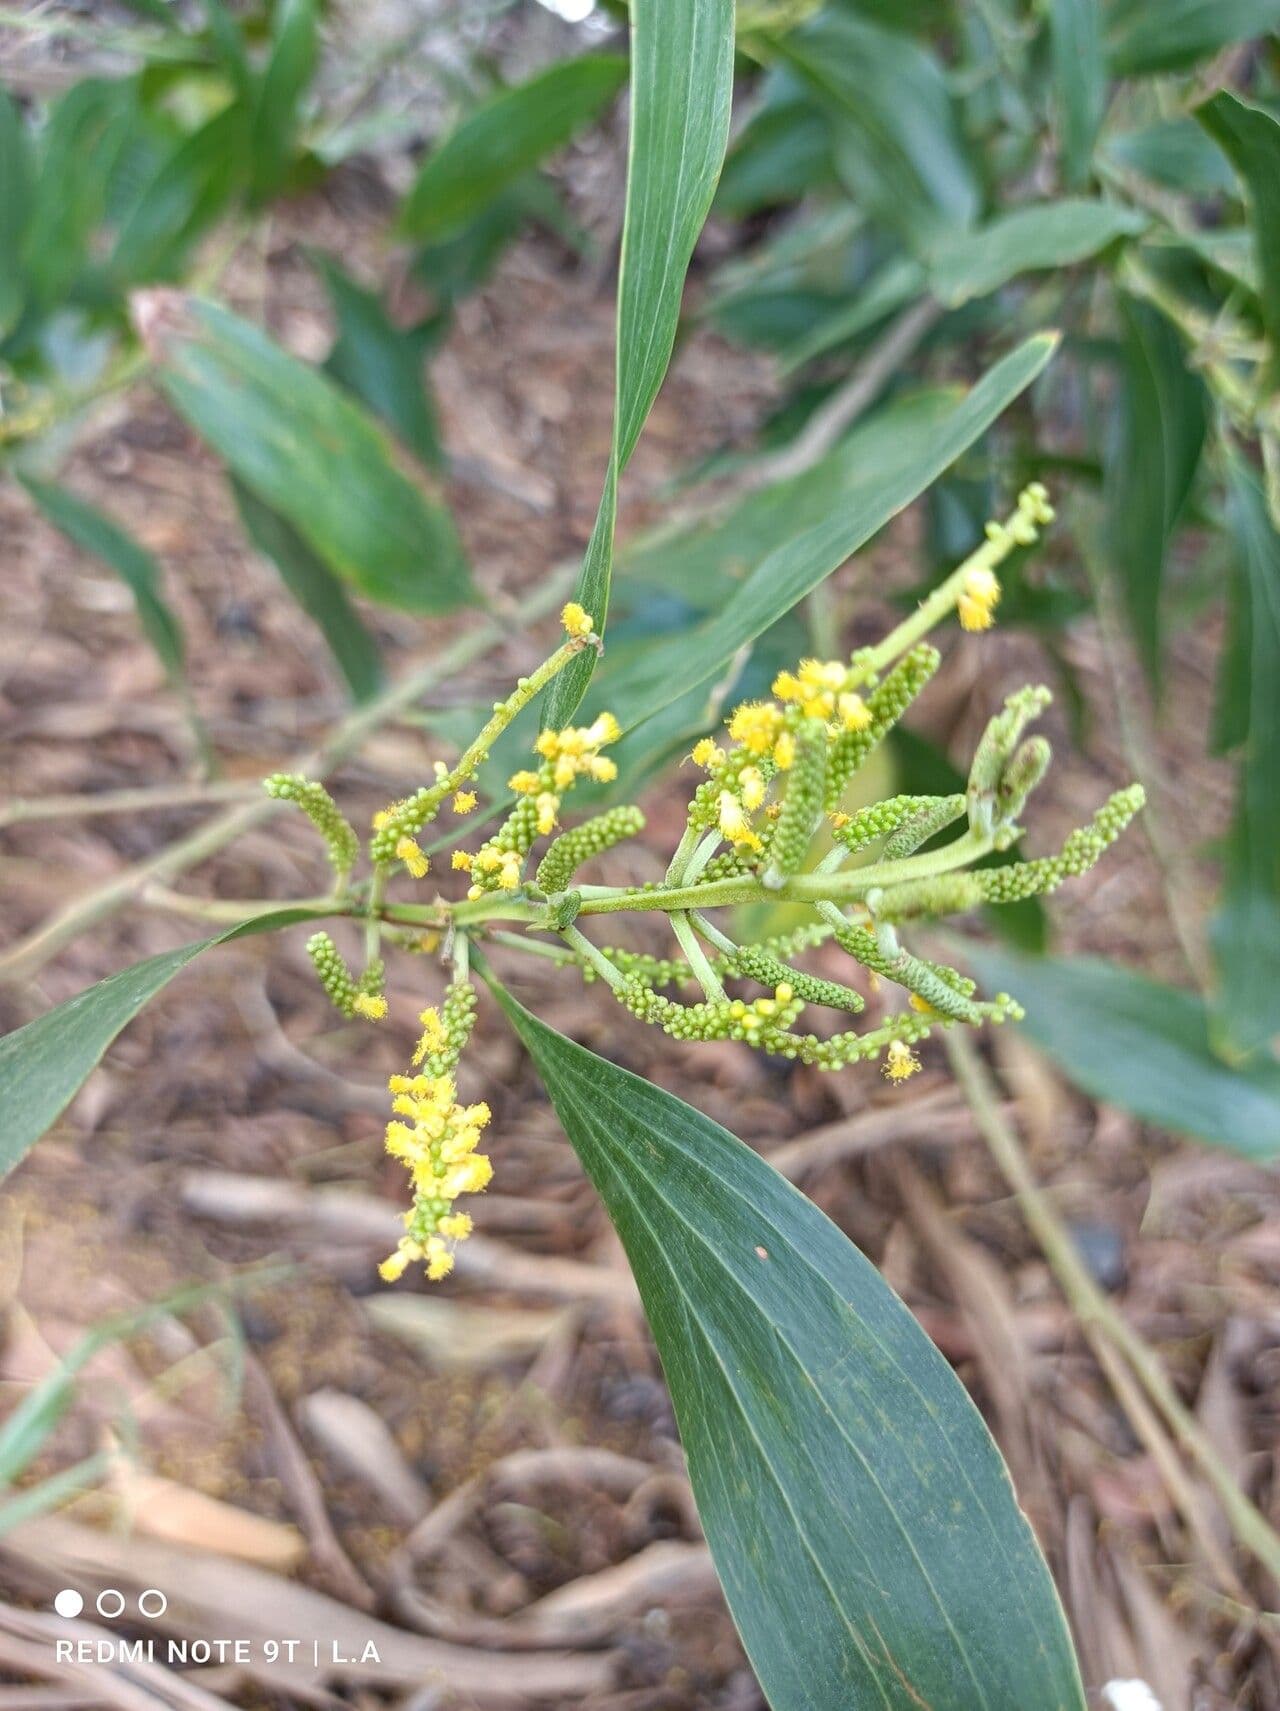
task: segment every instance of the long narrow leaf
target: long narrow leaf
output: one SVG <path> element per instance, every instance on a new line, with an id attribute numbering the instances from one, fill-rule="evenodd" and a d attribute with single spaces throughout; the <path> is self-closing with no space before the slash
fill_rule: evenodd
<path id="1" fill-rule="evenodd" d="M 619 280 L 613 441 L 600 507 L 578 583 L 577 596 L 603 633 L 608 608 L 619 483 L 671 360 L 687 266 L 711 204 L 727 144 L 733 72 L 734 0 L 632 0 L 630 149 Z M 589 649 L 560 675 L 549 694 L 546 716 L 551 724 L 565 724 L 588 687 L 596 656 Z"/>
<path id="2" fill-rule="evenodd" d="M 1027 1008 L 1020 1028 L 1059 1064 L 1068 1077 L 1091 1096 L 1129 1111 L 1154 1124 L 1261 1161 L 1280 1157 L 1280 1065 L 1266 1064 L 1250 1069 L 1234 1069 L 1213 1051 L 1208 1010 L 1197 994 L 1154 982 L 1114 964 L 1088 959 L 1038 958 L 966 944 L 963 957 L 991 990 L 1008 990 Z"/>
<path id="3" fill-rule="evenodd" d="M 443 503 L 409 480 L 396 464 L 390 443 L 366 412 L 319 372 L 290 355 L 257 328 L 212 303 L 187 297 L 175 313 L 167 302 L 160 308 L 156 344 L 161 382 L 171 401 L 250 490 L 289 522 L 336 575 L 373 600 L 415 612 L 442 613 L 473 597 L 471 582 L 453 520 Z"/>
<path id="4" fill-rule="evenodd" d="M 819 1210 L 740 1141 L 678 1099 L 553 1032 L 496 987 L 499 1002 L 539 1071 L 567 1133 L 611 1214 L 631 1261 L 667 1376 L 704 1528 L 734 1618 L 773 1711 L 921 1711 L 1083 1711 L 1083 1695 L 1061 1607 L 995 1446 L 958 1379 L 878 1273 Z"/>
<path id="5" fill-rule="evenodd" d="M 1273 388 L 1280 387 L 1280 121 L 1273 112 L 1246 103 L 1224 90 L 1198 109 L 1196 116 L 1231 160 L 1246 187 L 1255 242 L 1263 317 L 1271 348 L 1266 378 Z"/>
<path id="6" fill-rule="evenodd" d="M 242 936 L 276 930 L 307 920 L 322 918 L 326 911 L 295 908 L 276 911 L 239 924 L 218 935 L 151 957 L 102 981 L 40 1017 L 0 1039 L 0 1178 L 8 1174 L 68 1105 L 118 1034 L 176 974 L 203 951 Z"/>
<path id="7" fill-rule="evenodd" d="M 1054 82 L 1057 103 L 1059 139 L 1067 183 L 1074 188 L 1087 180 L 1093 148 L 1105 110 L 1107 86 L 1106 68 L 1102 50 L 1101 0 L 1050 0 L 1049 18 Z"/>
<path id="8" fill-rule="evenodd" d="M 356 701 L 369 700 L 384 682 L 380 649 L 349 600 L 342 585 L 286 519 L 267 506 L 239 482 L 233 481 L 232 488 L 242 523 L 255 546 L 273 561 L 289 592 L 320 629 Z"/>
<path id="9" fill-rule="evenodd" d="M 716 615 L 679 638 L 647 652 L 626 670 L 610 672 L 600 685 L 601 698 L 629 729 L 699 684 L 721 675 L 750 643 L 837 568 L 965 452 L 1039 374 L 1057 347 L 1057 335 L 1041 334 L 1026 341 L 989 371 L 970 391 L 959 396 L 950 410 L 919 433 L 901 433 L 886 449 L 878 480 L 865 489 L 855 482 L 848 495 L 839 495 L 826 514 L 759 560 L 745 580 Z"/>
<path id="10" fill-rule="evenodd" d="M 616 55 L 597 54 L 564 61 L 522 84 L 502 91 L 478 105 L 426 159 L 400 210 L 399 223 L 404 236 L 435 241 L 458 231 L 504 190 L 569 141 L 576 131 L 592 120 L 615 95 L 626 75 L 626 59 Z"/>

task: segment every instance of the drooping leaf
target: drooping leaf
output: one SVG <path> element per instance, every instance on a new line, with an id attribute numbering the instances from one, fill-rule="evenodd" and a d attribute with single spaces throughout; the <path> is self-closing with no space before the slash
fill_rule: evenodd
<path id="1" fill-rule="evenodd" d="M 727 155 L 715 202 L 717 212 L 740 219 L 768 206 L 793 203 L 819 186 L 834 183 L 829 128 L 801 86 L 781 67 L 766 73 L 759 105 L 737 135 Z"/>
<path id="2" fill-rule="evenodd" d="M 1280 389 L 1280 118 L 1271 112 L 1245 102 L 1223 90 L 1197 109 L 1196 116 L 1231 160 L 1245 185 L 1255 243 L 1263 319 L 1271 350 L 1265 378 L 1271 387 Z"/>
<path id="3" fill-rule="evenodd" d="M 1087 180 L 1092 153 L 1105 110 L 1107 91 L 1107 74 L 1102 48 L 1101 0 L 1050 0 L 1049 15 L 1053 73 L 1064 175 L 1069 186 L 1077 187 Z"/>
<path id="4" fill-rule="evenodd" d="M 603 634 L 608 609 L 619 484 L 671 359 L 688 263 L 711 204 L 727 144 L 733 78 L 734 0 L 631 0 L 630 144 L 618 290 L 613 440 L 600 505 L 575 594 Z M 588 649 L 555 680 L 548 694 L 545 719 L 564 726 L 586 691 L 597 655 Z"/>
<path id="5" fill-rule="evenodd" d="M 242 937 L 324 917 L 329 911 L 290 907 L 235 925 L 221 934 L 151 957 L 106 979 L 0 1039 L 0 1178 L 13 1169 L 68 1105 L 119 1033 L 176 974 L 205 949 Z"/>
<path id="6" fill-rule="evenodd" d="M 399 469 L 387 438 L 362 409 L 319 372 L 285 352 L 262 331 L 213 303 L 188 297 L 177 315 L 166 303 L 157 342 L 159 378 L 170 400 L 252 493 L 287 520 L 337 576 L 373 600 L 412 612 L 446 612 L 473 597 L 470 578 L 453 521 L 442 501 L 427 494 Z"/>
<path id="7" fill-rule="evenodd" d="M 24 474 L 21 482 L 47 520 L 80 549 L 107 564 L 129 587 L 143 628 L 171 683 L 180 690 L 186 690 L 183 632 L 163 596 L 161 567 L 143 546 L 106 515 L 65 488 Z"/>
<path id="8" fill-rule="evenodd" d="M 359 286 L 330 256 L 317 254 L 313 257 L 322 275 L 337 324 L 337 337 L 325 364 L 327 371 L 364 401 L 427 466 L 437 468 L 443 459 L 438 424 L 424 373 L 424 359 L 434 337 L 431 324 L 407 329 L 395 325 L 377 295 Z"/>
<path id="9" fill-rule="evenodd" d="M 907 37 L 831 6 L 806 25 L 784 36 L 776 46 L 785 63 L 810 86 L 831 121 L 835 169 L 861 207 L 889 226 L 917 253 L 927 250 L 943 231 L 971 226 L 981 207 L 981 192 L 943 69 L 931 51 Z"/>
<path id="10" fill-rule="evenodd" d="M 1027 1014 L 1019 1028 L 1047 1052 L 1085 1093 L 1138 1115 L 1145 1121 L 1261 1161 L 1280 1156 L 1280 1066 L 1270 1063 L 1235 1069 L 1215 1053 L 1211 1044 L 1209 1011 L 1198 995 L 1146 979 L 1115 964 L 1089 959 L 1038 958 L 967 944 L 959 954 L 990 991 L 1007 990 L 1025 1006 Z"/>
<path id="11" fill-rule="evenodd" d="M 31 205 L 32 171 L 29 146 L 21 114 L 9 93 L 0 87 L 0 339 L 9 332 L 21 313 L 24 296 L 22 245 Z"/>
<path id="12" fill-rule="evenodd" d="M 273 561 L 291 595 L 320 629 L 355 701 L 372 699 L 382 685 L 384 675 L 379 647 L 351 603 L 342 584 L 286 519 L 265 504 L 243 484 L 233 479 L 232 485 L 237 507 L 247 534 L 258 549 Z"/>
<path id="13" fill-rule="evenodd" d="M 1123 333 L 1121 381 L 1117 401 L 1115 442 L 1105 462 L 1104 488 L 1107 502 L 1107 535 L 1111 565 L 1121 589 L 1138 653 L 1153 685 L 1161 679 L 1161 598 L 1167 549 L 1196 474 L 1205 432 L 1207 412 L 1203 383 L 1187 367 L 1180 338 L 1162 314 L 1140 301 L 1119 293 L 1118 304 Z"/>
<path id="14" fill-rule="evenodd" d="M 317 0 L 277 0 L 273 15 L 273 37 L 271 51 L 257 91 L 252 121 L 250 156 L 252 167 L 251 189 L 258 198 L 272 194 L 285 182 L 295 146 L 300 104 L 314 71 L 318 44 Z"/>
<path id="15" fill-rule="evenodd" d="M 500 92 L 479 104 L 427 157 L 398 215 L 401 232 L 407 237 L 437 240 L 458 230 L 476 216 L 493 198 L 568 142 L 577 130 L 591 121 L 613 97 L 626 77 L 627 61 L 618 55 L 594 54 L 560 62 L 526 82 Z"/>
<path id="16" fill-rule="evenodd" d="M 735 1621 L 773 1711 L 845 1711 L 863 1705 L 889 1711 L 1028 1711 L 1083 1711 L 1083 1695 L 1061 1607 L 994 1443 L 955 1375 L 878 1273 L 819 1210 L 734 1136 L 673 1096 L 556 1034 L 495 986 L 498 1001 L 531 1056 L 568 1135 L 616 1225 L 636 1277 L 668 1380 L 703 1526 Z"/>
<path id="17" fill-rule="evenodd" d="M 1280 1028 L 1280 792 L 1276 789 L 1277 758 L 1280 754 L 1280 536 L 1272 523 L 1260 483 L 1238 452 L 1228 457 L 1228 522 L 1237 558 L 1234 569 L 1248 649 L 1247 687 L 1248 729 L 1243 743 L 1234 819 L 1227 847 L 1224 897 L 1212 931 L 1220 988 L 1214 1016 L 1215 1044 L 1234 1057 L 1267 1050 Z"/>
<path id="18" fill-rule="evenodd" d="M 74 84 L 56 103 L 42 131 L 39 165 L 23 236 L 22 255 L 25 273 L 39 302 L 48 309 L 61 300 L 88 264 L 91 235 L 104 217 L 109 179 L 134 116 L 137 95 L 132 81 L 88 78 Z"/>
<path id="19" fill-rule="evenodd" d="M 160 162 L 151 178 L 141 187 L 131 207 L 121 217 L 110 261 L 110 274 L 122 286 L 174 277 L 193 243 L 221 212 L 245 176 L 248 136 L 245 114 L 234 104 L 223 109 L 173 148 Z"/>
<path id="20" fill-rule="evenodd" d="M 1178 70 L 1212 55 L 1233 42 L 1264 34 L 1280 25 L 1280 0 L 1119 0 L 1108 9 L 1106 45 L 1108 60 L 1114 76 L 1128 76 Z"/>
<path id="21" fill-rule="evenodd" d="M 1023 207 L 1000 216 L 976 231 L 947 234 L 934 245 L 930 258 L 930 279 L 936 295 L 946 304 L 956 306 L 989 293 L 1026 272 L 1065 267 L 1090 258 L 1117 240 L 1144 230 L 1147 218 L 1133 209 L 1083 198 L 1064 198 L 1054 202 Z"/>
<path id="22" fill-rule="evenodd" d="M 600 685 L 600 704 L 609 706 L 625 728 L 631 728 L 695 686 L 721 675 L 744 649 L 838 567 L 902 509 L 916 498 L 991 426 L 1002 411 L 1036 378 L 1056 348 L 1057 335 L 1041 334 L 1026 341 L 997 364 L 926 431 L 902 434 L 885 445 L 879 480 L 864 489 L 855 485 L 848 500 L 841 494 L 823 516 L 756 561 L 739 588 L 712 618 L 638 661 L 626 671 L 610 672 Z"/>

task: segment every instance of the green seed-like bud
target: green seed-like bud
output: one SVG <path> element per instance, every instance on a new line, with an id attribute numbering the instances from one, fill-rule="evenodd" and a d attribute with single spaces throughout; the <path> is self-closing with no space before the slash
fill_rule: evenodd
<path id="1" fill-rule="evenodd" d="M 829 811 L 836 811 L 850 779 L 923 689 L 937 668 L 940 658 L 939 651 L 927 642 L 915 646 L 898 662 L 866 700 L 872 722 L 862 730 L 842 732 L 832 743 L 827 781 L 825 806 Z"/>
<path id="2" fill-rule="evenodd" d="M 467 981 L 454 979 L 446 989 L 439 1008 L 442 1043 L 437 1049 L 424 1055 L 417 1066 L 422 1073 L 432 1077 L 453 1073 L 474 1027 L 477 1001 L 475 990 Z"/>
<path id="3" fill-rule="evenodd" d="M 536 884 L 550 896 L 562 891 L 569 886 L 578 868 L 588 860 L 643 830 L 645 822 L 641 809 L 631 806 L 620 806 L 590 819 L 563 833 L 552 842 L 536 870 Z"/>
<path id="4" fill-rule="evenodd" d="M 1051 746 L 1045 737 L 1037 735 L 1021 743 L 1006 766 L 997 786 L 997 811 L 1002 822 L 1011 825 L 1021 813 L 1027 799 L 1045 776 L 1052 758 Z"/>
<path id="5" fill-rule="evenodd" d="M 997 827 L 997 794 L 1002 777 L 1010 763 L 1027 724 L 1046 708 L 1052 700 L 1051 692 L 1044 686 L 1028 686 L 1007 697 L 1003 711 L 991 720 L 976 750 L 969 777 L 967 795 L 971 831 L 981 837 L 990 837 Z"/>
<path id="6" fill-rule="evenodd" d="M 863 807 L 843 825 L 833 827 L 833 839 L 847 850 L 854 853 L 891 834 L 939 798 L 911 795 L 902 795 Z"/>
<path id="7" fill-rule="evenodd" d="M 785 792 L 769 845 L 767 863 L 761 880 L 767 888 L 778 889 L 798 870 L 808 851 L 822 813 L 827 769 L 827 735 L 824 723 L 816 719 L 804 719 L 797 724 L 795 760 L 785 774 Z"/>
<path id="8" fill-rule="evenodd" d="M 1116 793 L 1098 810 L 1089 826 L 1075 830 L 1068 837 L 1058 855 L 978 871 L 971 875 L 983 901 L 997 904 L 1015 902 L 1031 896 L 1052 893 L 1067 879 L 1087 872 L 1127 826 L 1146 800 L 1142 785 L 1134 785 Z"/>
<path id="9" fill-rule="evenodd" d="M 322 986 L 336 1009 L 345 1016 L 352 1017 L 358 989 L 337 946 L 327 932 L 318 931 L 309 938 L 305 947 Z"/>
<path id="10" fill-rule="evenodd" d="M 732 960 L 736 971 L 764 986 L 775 989 L 782 984 L 789 984 L 795 995 L 805 1002 L 855 1014 L 866 1008 L 864 998 L 853 989 L 793 968 L 760 946 L 741 947 Z"/>
<path id="11" fill-rule="evenodd" d="M 354 829 L 342 814 L 324 786 L 299 774 L 276 773 L 263 780 L 263 789 L 273 799 L 292 802 L 303 811 L 323 838 L 330 863 L 336 872 L 344 878 L 352 870 L 359 851 L 359 841 Z"/>
<path id="12" fill-rule="evenodd" d="M 905 859 L 940 831 L 964 815 L 967 801 L 963 795 L 958 795 L 921 799 L 923 806 L 897 829 L 886 844 L 883 854 L 885 860 Z"/>

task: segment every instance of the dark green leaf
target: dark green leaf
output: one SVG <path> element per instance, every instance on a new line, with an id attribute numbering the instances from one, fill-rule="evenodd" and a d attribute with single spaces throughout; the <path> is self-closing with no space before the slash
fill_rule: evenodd
<path id="1" fill-rule="evenodd" d="M 1280 389 L 1280 119 L 1267 110 L 1247 104 L 1224 90 L 1200 107 L 1195 114 L 1231 160 L 1246 187 L 1255 242 L 1263 318 L 1271 349 L 1266 378 L 1269 385 Z"/>
<path id="2" fill-rule="evenodd" d="M 1049 12 L 1053 70 L 1058 116 L 1058 130 L 1065 179 L 1069 186 L 1077 187 L 1087 180 L 1094 145 L 1106 107 L 1107 75 L 1102 49 L 1101 0 L 1050 0 Z"/>
<path id="3" fill-rule="evenodd" d="M 113 276 L 123 285 L 174 277 L 192 244 L 222 211 L 243 178 L 247 136 L 243 113 L 234 104 L 220 112 L 167 153 L 121 222 L 109 265 Z"/>
<path id="4" fill-rule="evenodd" d="M 1152 683 L 1159 684 L 1161 660 L 1161 598 L 1167 549 L 1198 467 L 1207 422 L 1204 385 L 1187 367 L 1180 338 L 1160 312 L 1121 293 L 1118 302 L 1123 331 L 1121 384 L 1116 419 L 1116 441 L 1106 461 L 1107 534 L 1112 568 L 1120 586 L 1140 658 Z"/>
<path id="5" fill-rule="evenodd" d="M 824 1215 L 743 1143 L 678 1099 L 553 1032 L 495 987 L 626 1247 L 663 1362 L 708 1543 L 751 1662 L 774 1711 L 847 1711 L 864 1705 L 890 1711 L 1083 1711 L 1083 1695 L 1061 1607 L 995 1445 L 953 1372 L 877 1272 Z"/>
<path id="6" fill-rule="evenodd" d="M 3 1128 L 0 1132 L 0 1177 L 12 1170 L 66 1108 L 118 1034 L 179 971 L 204 950 L 242 936 L 276 930 L 304 921 L 324 918 L 327 911 L 295 908 L 276 911 L 237 925 L 216 936 L 147 959 L 108 978 L 0 1039 L 0 1109 L 3 1113 Z"/>
<path id="7" fill-rule="evenodd" d="M 100 511 L 64 488 L 23 474 L 22 483 L 49 522 L 84 551 L 106 563 L 130 587 L 142 626 L 173 685 L 184 689 L 184 645 L 181 629 L 163 597 L 161 568 L 145 548 Z"/>
<path id="8" fill-rule="evenodd" d="M 1162 120 L 1138 130 L 1107 134 L 1100 148 L 1105 160 L 1191 196 L 1210 196 L 1235 186 L 1229 163 L 1203 130 L 1190 118 Z"/>
<path id="9" fill-rule="evenodd" d="M 23 239 L 31 207 L 32 177 L 29 146 L 22 117 L 14 101 L 4 89 L 0 87 L 0 339 L 5 336 L 18 319 L 23 307 L 24 284 L 21 254 Z"/>
<path id="10" fill-rule="evenodd" d="M 865 489 L 856 486 L 848 500 L 841 494 L 822 517 L 755 562 L 741 586 L 711 619 L 622 672 L 611 672 L 600 688 L 602 704 L 609 705 L 626 729 L 638 724 L 690 689 L 722 673 L 743 649 L 837 568 L 903 508 L 916 498 L 988 429 L 1005 408 L 1037 377 L 1057 346 L 1056 335 L 1042 334 L 1027 340 L 995 366 L 969 392 L 958 396 L 949 411 L 922 431 L 897 437 L 885 443 L 879 480 Z"/>
<path id="11" fill-rule="evenodd" d="M 1280 25 L 1280 0 L 1120 0 L 1108 9 L 1106 49 L 1111 70 L 1117 77 L 1182 69 L 1234 42 L 1263 34 Z"/>
<path id="12" fill-rule="evenodd" d="M 429 154 L 402 206 L 399 222 L 405 236 L 437 240 L 456 231 L 476 216 L 494 197 L 568 142 L 575 132 L 594 118 L 619 89 L 626 75 L 627 61 L 618 55 L 596 54 L 561 62 L 525 83 L 499 92 L 475 108 L 440 145 Z"/>
<path id="13" fill-rule="evenodd" d="M 64 297 L 88 263 L 91 234 L 103 219 L 111 174 L 134 117 L 135 91 L 132 82 L 90 78 L 75 84 L 58 100 L 42 133 L 41 161 L 24 233 L 23 256 L 26 273 L 40 302 L 48 308 Z"/>
<path id="14" fill-rule="evenodd" d="M 424 358 L 434 339 L 431 325 L 405 329 L 394 324 L 377 295 L 358 286 L 331 257 L 317 254 L 313 257 L 323 276 L 337 323 L 337 338 L 324 365 L 331 375 L 363 400 L 426 465 L 438 468 L 442 459 L 438 425 L 424 375 Z"/>
<path id="15" fill-rule="evenodd" d="M 681 0 L 631 0 L 630 147 L 618 290 L 615 404 L 612 446 L 597 518 L 575 594 L 603 634 L 608 610 L 619 482 L 671 360 L 688 262 L 711 205 L 727 142 L 733 80 L 734 0 L 705 0 L 693 7 Z M 588 649 L 555 680 L 548 693 L 545 717 L 550 724 L 565 725 L 589 684 L 597 655 Z"/>
<path id="16" fill-rule="evenodd" d="M 948 234 L 934 245 L 930 259 L 931 284 L 940 300 L 952 307 L 989 293 L 1026 272 L 1066 267 L 1091 257 L 1122 237 L 1134 235 L 1146 227 L 1146 217 L 1133 209 L 1082 198 L 1064 198 L 1059 201 L 1023 207 L 998 217 L 977 231 Z"/>
<path id="17" fill-rule="evenodd" d="M 384 676 L 379 648 L 352 605 L 341 583 L 286 520 L 264 503 L 234 478 L 231 485 L 242 522 L 254 545 L 274 562 L 289 592 L 320 629 L 356 701 L 370 700 L 382 685 Z"/>
<path id="18" fill-rule="evenodd" d="M 284 517 L 337 576 L 375 601 L 417 612 L 446 612 L 472 597 L 471 582 L 453 522 L 441 500 L 428 496 L 397 467 L 390 444 L 368 415 L 319 372 L 286 353 L 260 330 L 210 302 L 188 298 L 180 321 L 170 315 L 160 335 L 159 375 L 170 399 L 257 498 Z"/>
<path id="19" fill-rule="evenodd" d="M 1151 1123 L 1261 1161 L 1280 1156 L 1280 1066 L 1270 1063 L 1235 1070 L 1212 1051 L 1208 1011 L 1198 995 L 1149 980 L 1116 965 L 1091 959 L 1041 959 L 966 944 L 962 959 L 979 974 L 989 991 L 1007 990 L 1027 1007 L 1021 1029 L 1059 1063 L 1069 1078 L 1094 1098 L 1128 1110 Z"/>
<path id="20" fill-rule="evenodd" d="M 1280 753 L 1280 537 L 1272 524 L 1260 483 L 1238 454 L 1231 453 L 1228 464 L 1228 522 L 1238 558 L 1236 569 L 1248 636 L 1248 728 L 1241 761 L 1235 816 L 1227 849 L 1225 893 L 1212 933 L 1220 986 L 1215 1012 L 1215 1043 L 1233 1057 L 1267 1050 L 1280 1028 L 1280 790 L 1276 788 L 1277 757 Z"/>
<path id="21" fill-rule="evenodd" d="M 258 197 L 270 195 L 285 183 L 296 143 L 299 106 L 314 70 L 317 50 L 317 0 L 278 0 L 274 13 L 272 50 L 257 92 L 251 135 L 252 189 Z"/>
<path id="22" fill-rule="evenodd" d="M 831 121 L 836 170 L 862 208 L 885 223 L 917 251 L 925 251 L 943 230 L 971 225 L 981 207 L 981 192 L 941 64 L 930 51 L 900 34 L 830 7 L 810 23 L 782 38 L 776 46 L 786 62 L 813 90 Z"/>

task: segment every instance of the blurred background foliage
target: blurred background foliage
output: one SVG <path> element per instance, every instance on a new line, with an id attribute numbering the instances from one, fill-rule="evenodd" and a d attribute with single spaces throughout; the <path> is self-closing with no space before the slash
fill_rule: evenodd
<path id="1" fill-rule="evenodd" d="M 916 592 L 930 588 L 1027 478 L 1050 480 L 1064 518 L 1048 548 L 1011 565 L 1000 622 L 1035 632 L 1077 722 L 1087 719 L 1066 639 L 1078 621 L 1100 622 L 1117 680 L 1127 758 L 1153 799 L 1148 821 L 1186 969 L 1176 989 L 1104 963 L 1060 960 L 1038 908 L 1010 910 L 1012 942 L 981 953 L 988 978 L 1030 995 L 1029 1031 L 1090 1093 L 1257 1157 L 1280 1153 L 1280 801 L 1273 758 L 1280 733 L 1280 82 L 1280 0 L 834 0 L 743 0 L 733 140 L 687 313 L 770 355 L 783 384 L 755 444 L 689 469 L 662 528 L 620 547 L 607 684 L 731 599 L 747 571 L 877 474 L 1017 338 L 1054 326 L 1062 348 L 1029 393 L 929 493 Z M 482 603 L 441 490 L 449 462 L 432 396 L 431 361 L 452 314 L 531 220 L 586 250 L 556 182 L 555 155 L 626 95 L 626 8 L 600 6 L 580 26 L 577 52 L 508 85 L 461 28 L 441 56 L 432 122 L 377 98 L 395 44 L 365 62 L 320 1 L 133 0 L 110 15 L 41 12 L 27 26 L 99 47 L 126 69 L 77 79 L 46 98 L 0 96 L 0 453 L 49 521 L 123 577 L 175 693 L 187 701 L 199 763 L 211 762 L 184 680 L 184 641 L 152 553 L 58 479 L 78 418 L 110 391 L 150 377 L 225 466 L 247 536 L 273 563 L 357 702 L 383 683 L 379 645 L 352 596 L 412 615 Z M 409 146 L 414 162 L 386 224 L 386 271 L 409 269 L 430 307 L 409 323 L 335 255 L 313 254 L 337 334 L 324 360 L 309 364 L 216 301 L 222 271 L 274 205 L 379 152 Z M 1212 899 L 1187 882 L 1201 828 L 1171 822 L 1152 757 L 1152 722 L 1178 715 L 1171 642 L 1189 624 L 1222 630 L 1217 711 L 1205 741 L 1236 764 L 1236 806 Z M 821 588 L 761 636 L 717 695 L 752 693 L 799 647 L 827 648 L 832 618 Z M 619 791 L 630 796 L 708 715 L 707 689 L 695 687 L 628 736 Z M 909 735 L 894 750 L 900 790 L 956 789 L 948 758 Z"/>

